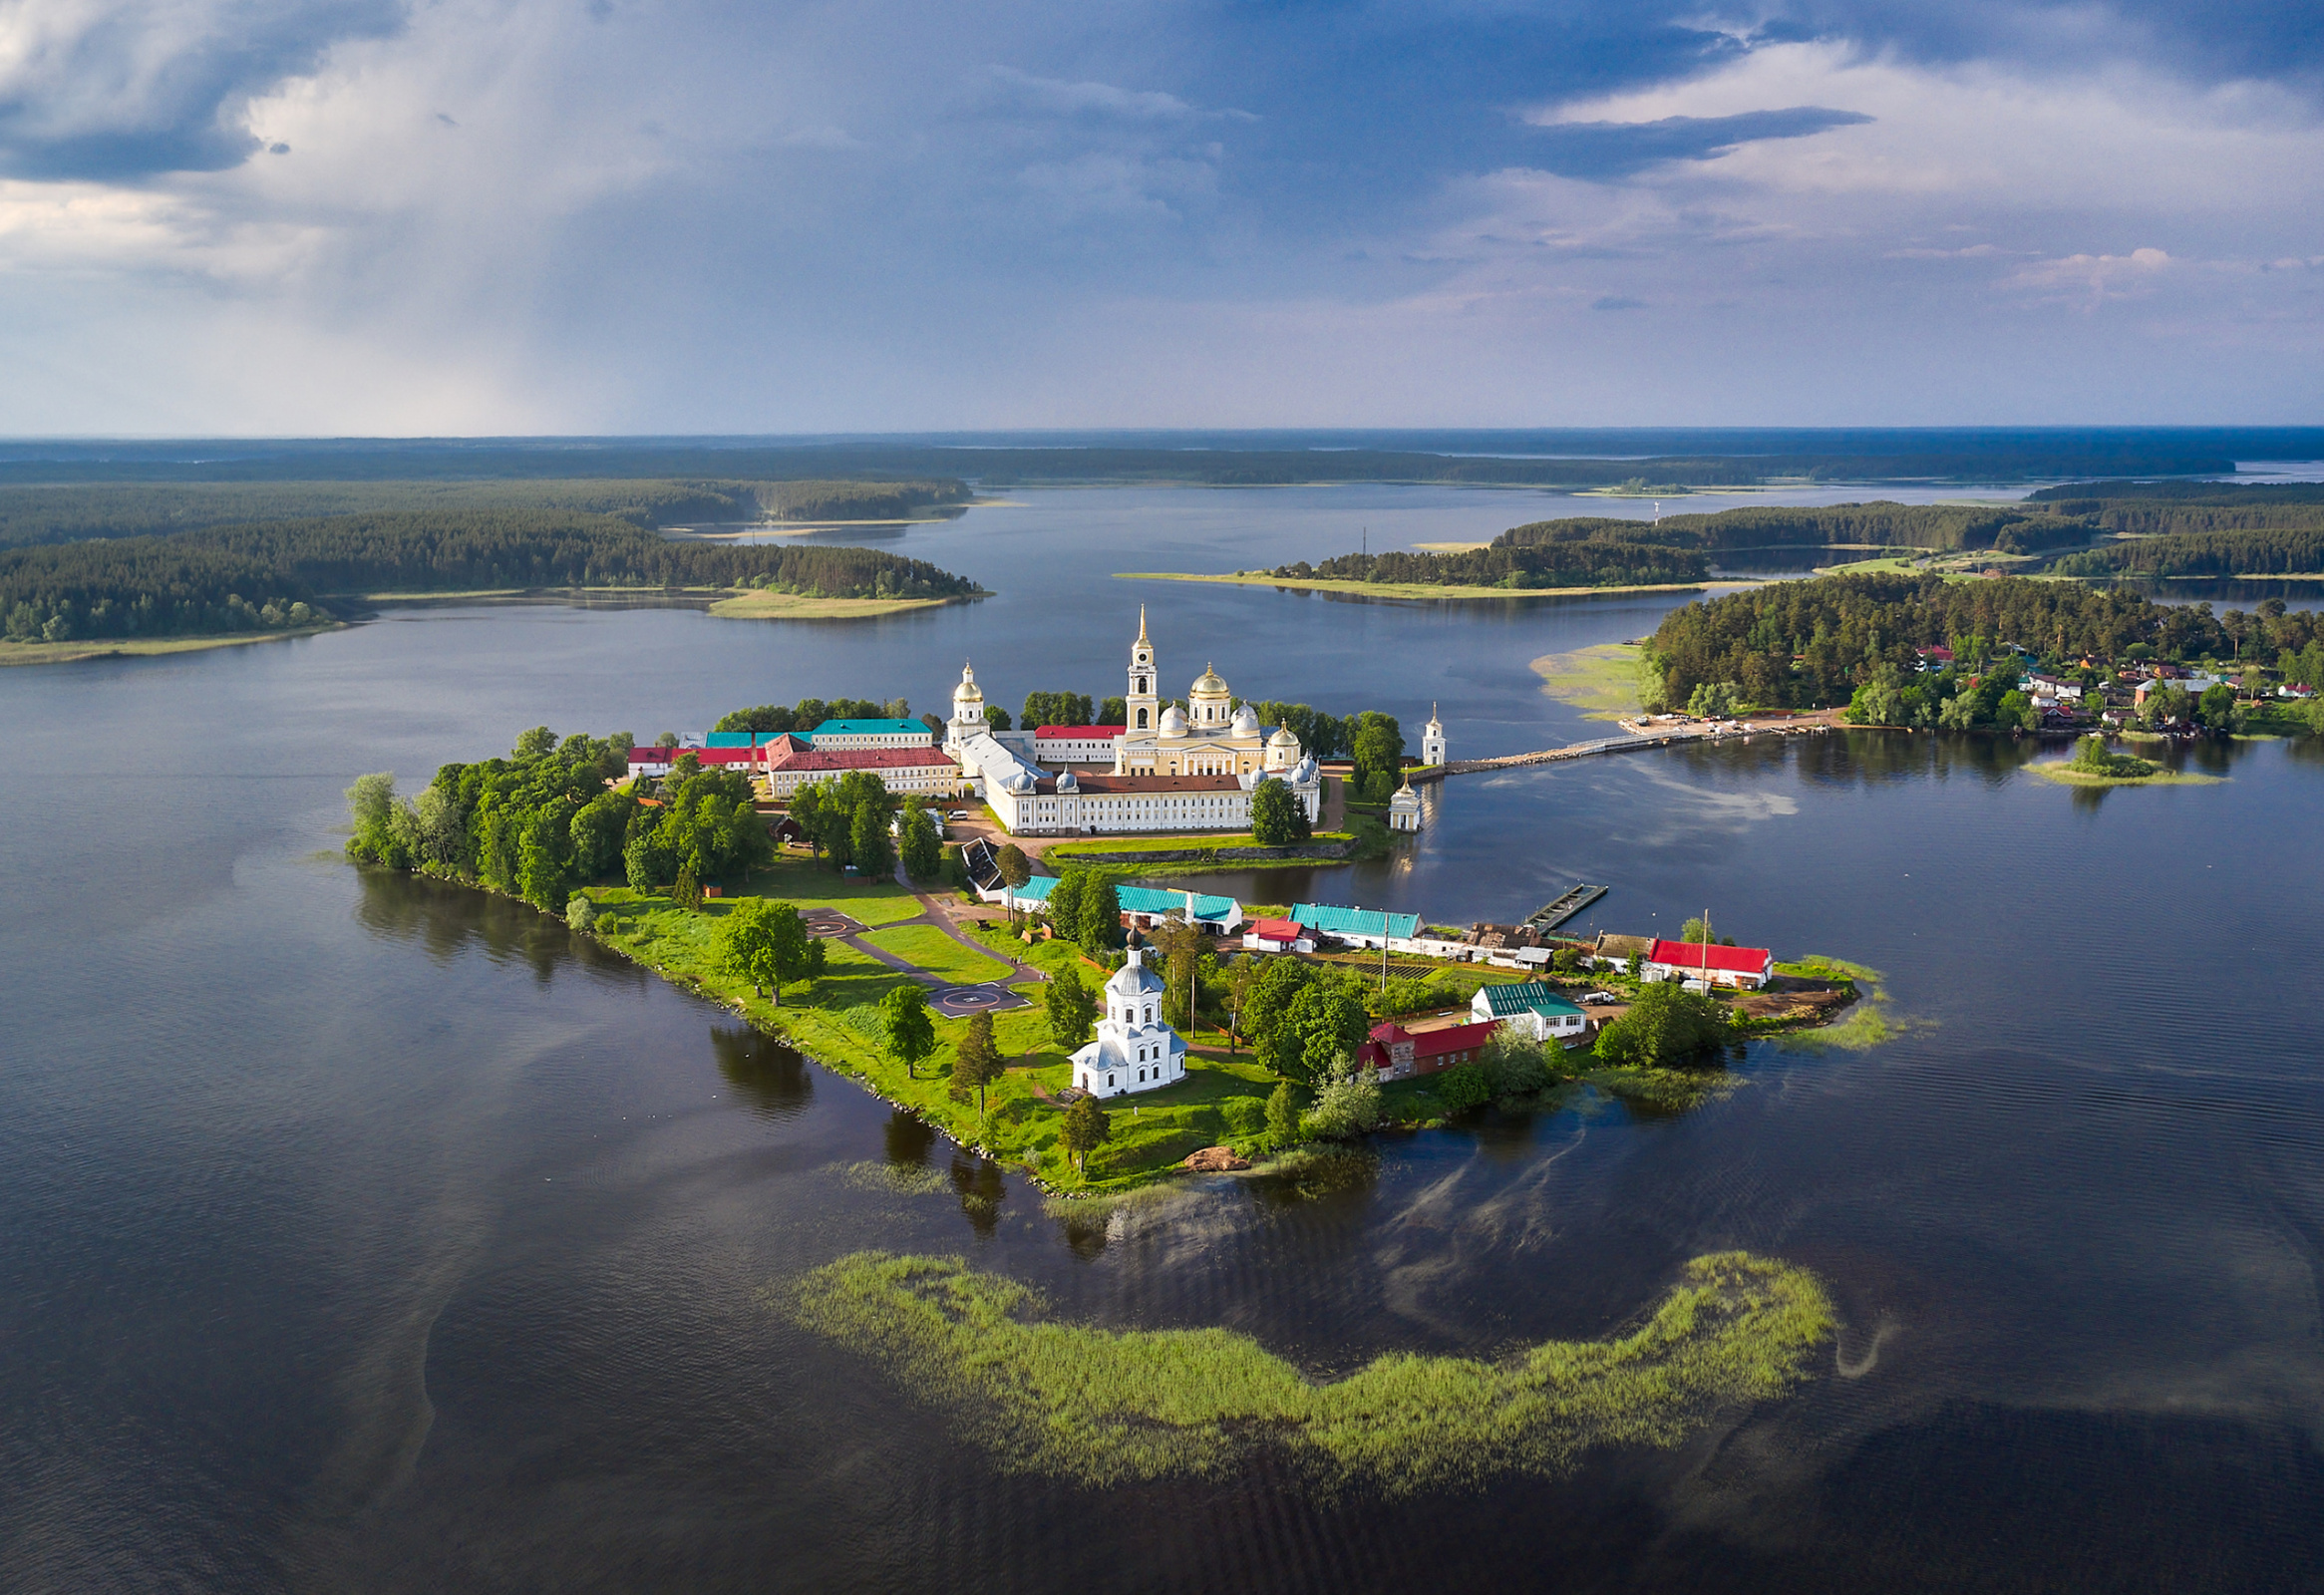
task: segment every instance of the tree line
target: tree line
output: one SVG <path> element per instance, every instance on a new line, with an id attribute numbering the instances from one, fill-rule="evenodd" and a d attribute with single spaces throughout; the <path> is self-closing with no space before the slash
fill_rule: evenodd
<path id="1" fill-rule="evenodd" d="M 2309 574 L 2324 571 L 2324 523 L 2279 528 L 2183 531 L 2137 537 L 2062 558 L 2051 568 L 2061 575 L 2115 575 L 2156 577 Z"/>
<path id="2" fill-rule="evenodd" d="M 767 705 L 733 711 L 721 717 L 712 729 L 715 733 L 809 733 L 829 719 L 910 719 L 908 700 L 900 697 L 886 700 L 825 700 L 808 696 L 795 706 Z M 930 715 L 919 718 L 940 734 L 943 723 Z"/>
<path id="3" fill-rule="evenodd" d="M 427 788 L 409 799 L 398 798 L 390 774 L 360 777 L 347 795 L 354 826 L 346 851 L 356 861 L 418 870 L 502 891 L 550 912 L 563 912 L 575 887 L 618 874 L 639 891 L 674 887 L 679 901 L 699 907 L 703 884 L 759 869 L 773 857 L 773 842 L 745 777 L 727 770 L 702 770 L 683 759 L 649 802 L 633 784 L 608 787 L 625 776 L 631 738 L 556 737 L 543 726 L 523 733 L 506 759 L 444 765 Z"/>
<path id="4" fill-rule="evenodd" d="M 20 640 L 238 632 L 299 623 L 295 606 L 305 604 L 311 617 L 328 597 L 379 591 L 451 591 L 499 588 L 752 586 L 837 597 L 938 597 L 970 594 L 974 583 L 922 561 L 867 549 L 817 545 L 775 547 L 672 540 L 610 516 L 514 510 L 357 515 L 204 529 L 170 536 L 103 539 L 0 551 L 0 611 L 9 637 Z"/>
<path id="5" fill-rule="evenodd" d="M 865 480 L 584 479 L 74 483 L 0 486 L 0 546 L 174 533 L 209 526 L 354 514 L 536 510 L 612 515 L 642 527 L 756 520 L 869 520 L 899 518 L 933 507 L 966 502 L 971 490 L 958 479 Z"/>
<path id="6" fill-rule="evenodd" d="M 1861 545 L 1945 550 L 1992 548 L 2009 553 L 2088 542 L 2097 534 L 2097 523 L 2087 515 L 2061 513 L 2057 505 L 2030 512 L 2021 508 L 1962 505 L 1907 505 L 1883 500 L 1821 506 L 1753 506 L 1710 513 L 1665 514 L 1655 523 L 1606 517 L 1578 517 L 1529 523 L 1508 529 L 1494 539 L 1494 547 L 1525 548 L 1610 538 L 1669 543 L 1712 551 L 1794 546 Z"/>
<path id="7" fill-rule="evenodd" d="M 1664 704 L 1684 706 L 1699 687 L 1732 684 L 1744 701 L 1767 707 L 1826 707 L 1848 702 L 1856 688 L 1884 669 L 1900 680 L 1918 670 L 1920 648 L 1946 644 L 1966 664 L 2002 647 L 2021 648 L 2038 658 L 2125 658 L 2135 646 L 2164 660 L 2230 654 L 2237 644 L 2207 607 L 2158 605 L 2133 592 L 2017 578 L 1948 582 L 1937 576 L 1866 574 L 1777 583 L 1682 607 L 1666 616 L 1648 646 Z"/>
<path id="8" fill-rule="evenodd" d="M 1314 563 L 1300 561 L 1275 567 L 1271 574 L 1282 578 L 1523 589 L 1531 588 L 1685 584 L 1704 580 L 1710 571 L 1707 559 L 1698 552 L 1648 541 L 1595 536 L 1586 540 L 1494 545 L 1482 549 L 1438 553 L 1399 551 L 1345 554 Z"/>

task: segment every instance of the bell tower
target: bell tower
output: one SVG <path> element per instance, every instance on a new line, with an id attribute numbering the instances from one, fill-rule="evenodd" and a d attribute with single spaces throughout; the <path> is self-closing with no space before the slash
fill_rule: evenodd
<path id="1" fill-rule="evenodd" d="M 1140 630 L 1131 652 L 1126 701 L 1128 725 L 1127 735 L 1130 740 L 1154 737 L 1159 719 L 1159 692 L 1154 650 L 1149 638 L 1145 608 L 1142 604 Z"/>
<path id="2" fill-rule="evenodd" d="M 1432 715 L 1424 730 L 1421 745 L 1421 764 L 1426 767 L 1443 766 L 1446 762 L 1447 748 L 1444 728 L 1436 705 L 1432 704 Z"/>

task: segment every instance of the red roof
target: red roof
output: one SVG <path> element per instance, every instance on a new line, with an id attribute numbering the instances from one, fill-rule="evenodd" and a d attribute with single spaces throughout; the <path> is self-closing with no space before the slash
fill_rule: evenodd
<path id="1" fill-rule="evenodd" d="M 1772 962 L 1772 952 L 1764 949 L 1680 942 L 1657 939 L 1646 956 L 1648 962 L 1688 968 L 1757 975 L 1767 971 Z"/>
<path id="2" fill-rule="evenodd" d="M 1110 726 L 1091 725 L 1087 726 L 1042 726 L 1035 731 L 1036 739 L 1052 738 L 1063 739 L 1068 738 L 1090 740 L 1103 738 L 1108 739 L 1123 735 L 1129 728 L 1120 725 Z"/>
<path id="3" fill-rule="evenodd" d="M 775 750 L 769 762 L 771 768 L 788 772 L 835 771 L 896 768 L 924 768 L 953 763 L 934 747 L 831 750 L 819 749 Z"/>
<path id="4" fill-rule="evenodd" d="M 633 747 L 627 756 L 630 766 L 672 764 L 682 757 L 693 756 L 702 767 L 733 765 L 750 766 L 757 764 L 758 752 L 750 749 L 720 749 Z"/>
<path id="5" fill-rule="evenodd" d="M 1288 919 L 1275 918 L 1254 920 L 1247 927 L 1248 932 L 1268 940 L 1287 942 L 1296 942 L 1304 933 L 1303 927 Z"/>

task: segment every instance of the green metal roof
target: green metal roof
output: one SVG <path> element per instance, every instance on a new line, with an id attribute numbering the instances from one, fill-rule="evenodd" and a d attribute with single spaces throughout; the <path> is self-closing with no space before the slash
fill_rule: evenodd
<path id="1" fill-rule="evenodd" d="M 1123 911 L 1159 915 L 1185 910 L 1186 892 L 1140 886 L 1123 885 L 1117 887 L 1119 905 Z M 1193 895 L 1194 917 L 1199 920 L 1225 920 L 1238 909 L 1237 901 L 1230 897 L 1197 893 Z"/>
<path id="2" fill-rule="evenodd" d="M 1494 1018 L 1507 1018 L 1526 1013 L 1569 1016 L 1582 1014 L 1583 1010 L 1544 985 L 1529 982 L 1490 985 L 1479 988 Z"/>
<path id="3" fill-rule="evenodd" d="M 1332 934 L 1412 939 L 1418 932 L 1421 920 L 1417 914 L 1393 914 L 1350 907 L 1301 903 L 1293 907 L 1290 917 L 1295 923 Z"/>

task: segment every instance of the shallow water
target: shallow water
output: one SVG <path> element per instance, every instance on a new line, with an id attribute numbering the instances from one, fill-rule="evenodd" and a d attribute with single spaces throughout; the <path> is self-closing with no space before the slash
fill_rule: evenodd
<path id="1" fill-rule="evenodd" d="M 2316 744 L 2246 743 L 2211 756 L 2223 786 L 2086 794 L 2027 775 L 2028 745 L 1861 734 L 1627 756 L 1450 783 L 1408 852 L 1318 879 L 1315 890 L 1459 921 L 1523 914 L 1578 878 L 1611 884 L 1596 923 L 1652 930 L 1709 907 L 1722 932 L 1886 971 L 1892 1041 L 1861 1053 L 1755 1045 L 1732 1095 L 1685 1115 L 1639 1116 L 1614 1105 L 1382 1139 L 1356 1178 L 1309 1193 L 1221 1180 L 1184 1205 L 1076 1228 L 924 1127 L 517 905 L 339 863 L 340 789 L 371 768 L 420 783 L 438 762 L 506 747 L 523 727 L 696 731 L 736 704 L 847 692 L 939 703 L 966 652 L 1003 703 L 1034 687 L 1109 691 L 1142 595 L 1169 671 L 1216 663 L 1238 690 L 1419 717 L 1440 698 L 1459 754 L 1508 752 L 1586 736 L 1591 726 L 1538 692 L 1525 660 L 1650 629 L 1662 604 L 1634 599 L 1468 610 L 1330 603 L 1255 590 L 1110 582 L 1110 570 L 1311 556 L 1345 517 L 1431 527 L 1513 518 L 1473 494 L 1354 489 L 1049 504 L 980 545 L 977 514 L 925 533 L 999 598 L 861 627 L 742 625 L 675 610 L 414 609 L 336 636 L 196 656 L 7 673 L 0 956 L 10 974 L 0 1123 L 0 1582 L 11 1588 L 1182 1588 L 1507 1583 L 1561 1588 L 2292 1589 L 2324 1582 L 2318 1256 L 2324 1237 L 2324 1119 L 2312 1013 L 2319 976 Z M 1389 1350 L 1492 1356 L 1533 1340 L 1614 1333 L 1655 1303 L 1686 1257 L 1734 1246 L 1816 1269 L 1844 1323 L 1800 1395 L 1721 1418 L 1680 1450 L 1599 1452 L 1565 1480 L 1510 1476 L 1473 1494 L 1324 1500 L 1265 1458 L 1227 1480 L 1101 1491 L 1003 1473 L 873 1367 L 791 1326 L 766 1292 L 857 1248 L 953 1253 L 1046 1290 L 1060 1315 L 1131 1329 L 1226 1324 L 1323 1378 Z M 923 1168 L 898 1194 L 863 1165 Z"/>

